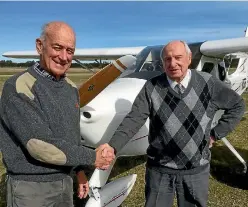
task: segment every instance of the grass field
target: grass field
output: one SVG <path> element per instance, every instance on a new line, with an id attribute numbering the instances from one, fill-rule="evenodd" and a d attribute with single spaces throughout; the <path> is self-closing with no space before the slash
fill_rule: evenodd
<path id="1" fill-rule="evenodd" d="M 209 207 L 248 207 L 248 176 L 235 172 L 242 167 L 239 162 L 225 146 L 220 140 L 219 142 L 215 143 L 212 149 L 211 174 L 210 179 L 209 199 L 208 204 Z M 122 207 L 139 207 L 144 206 L 144 182 L 145 156 L 141 156 L 133 159 L 127 158 L 122 158 L 118 160 L 111 174 L 111 180 L 130 174 L 138 174 L 137 179 L 134 187 L 127 199 L 122 205 Z M 248 115 L 246 114 L 234 132 L 229 135 L 228 139 L 247 162 L 248 158 L 248 135 L 247 131 L 248 123 Z M 68 75 L 78 86 L 93 74 L 81 71 L 77 69 L 68 74 Z M 5 187 L 4 183 L 5 175 L 5 170 L 0 160 L 0 207 L 6 206 L 5 201 Z M 10 75 L 17 71 L 4 70 L 5 72 L 0 68 L 0 90 L 1 92 L 4 81 L 9 77 L 4 75 L 4 73 Z M 246 92 L 243 96 L 248 107 L 248 95 Z"/>

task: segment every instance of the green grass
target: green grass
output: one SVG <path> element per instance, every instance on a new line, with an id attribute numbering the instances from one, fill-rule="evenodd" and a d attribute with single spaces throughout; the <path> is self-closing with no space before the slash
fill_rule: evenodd
<path id="1" fill-rule="evenodd" d="M 222 141 L 215 143 L 212 149 L 211 174 L 210 179 L 209 197 L 208 207 L 248 207 L 248 176 L 237 173 L 236 170 L 242 167 L 239 162 L 225 146 Z M 144 184 L 145 156 L 141 156 L 130 159 L 131 158 L 119 158 L 111 174 L 111 180 L 124 176 L 132 174 L 138 174 L 137 179 L 132 191 L 122 205 L 122 207 L 139 207 L 144 206 Z M 247 162 L 248 159 L 248 135 L 247 131 L 248 123 L 248 114 L 246 114 L 236 129 L 227 138 Z M 5 170 L 0 160 L 0 207 L 6 206 L 5 201 L 5 186 L 4 182 L 5 178 Z M 78 86 L 93 74 L 83 72 L 81 73 L 70 73 L 69 76 Z M 2 89 L 2 84 L 8 77 L 0 76 L 0 92 Z M 248 95 L 246 92 L 243 96 L 248 107 Z M 176 202 L 175 200 L 174 206 L 176 206 Z"/>

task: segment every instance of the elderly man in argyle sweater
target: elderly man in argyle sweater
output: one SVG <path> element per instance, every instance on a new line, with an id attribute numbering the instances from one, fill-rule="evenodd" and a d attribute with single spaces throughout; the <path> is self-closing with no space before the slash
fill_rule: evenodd
<path id="1" fill-rule="evenodd" d="M 225 136 L 234 129 L 235 125 L 239 122 L 244 112 L 245 107 L 244 102 L 240 96 L 210 74 L 188 69 L 191 62 L 191 52 L 187 44 L 182 41 L 172 41 L 163 48 L 161 56 L 165 73 L 150 80 L 146 83 L 136 98 L 130 112 L 124 119 L 113 136 L 109 143 L 108 148 L 113 148 L 118 151 L 131 139 L 144 124 L 148 117 L 150 118 L 149 134 L 148 138 L 149 142 L 149 146 L 147 152 L 146 186 L 145 191 L 146 200 L 145 207 L 172 207 L 174 195 L 176 191 L 178 206 L 183 207 L 199 206 L 202 207 L 207 207 L 210 165 L 210 153 L 209 146 L 214 140 L 218 140 Z M 211 125 L 215 112 L 222 108 L 225 112 L 215 127 L 211 130 Z M 105 148 L 104 154 L 109 151 Z"/>

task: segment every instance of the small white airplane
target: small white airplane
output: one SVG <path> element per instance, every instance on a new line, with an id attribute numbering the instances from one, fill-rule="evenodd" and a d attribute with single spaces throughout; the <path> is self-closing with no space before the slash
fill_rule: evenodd
<path id="1" fill-rule="evenodd" d="M 75 61 L 84 60 L 111 59 L 121 58 L 118 60 L 125 62 L 127 67 L 119 77 L 106 87 L 91 101 L 81 108 L 81 119 L 80 121 L 81 135 L 83 139 L 83 144 L 94 148 L 109 141 L 115 131 L 125 116 L 130 111 L 135 98 L 147 80 L 160 74 L 163 72 L 162 63 L 160 59 L 160 52 L 163 45 L 129 48 L 90 49 L 76 50 L 75 57 Z M 245 37 L 192 43 L 189 46 L 192 52 L 192 60 L 191 69 L 208 72 L 215 76 L 228 85 L 240 95 L 245 91 L 248 86 L 248 40 L 246 31 Z M 106 184 L 112 169 L 116 160 L 115 160 L 108 170 L 100 170 L 96 169 L 90 179 L 90 197 L 85 207 L 114 207 L 118 206 L 123 202 L 130 192 L 136 180 L 136 175 L 131 175 L 118 179 Z M 121 156 L 131 156 L 144 155 L 148 146 L 149 118 L 141 128 L 120 152 L 119 151 L 115 159 Z M 38 58 L 38 54 L 34 51 L 28 52 L 23 51 L 21 52 L 9 52 L 2 54 L 6 57 L 25 58 Z M 244 172 L 248 168 L 244 160 L 227 140 L 228 139 L 224 138 L 222 140 L 241 162 L 244 166 Z M 218 111 L 211 126 L 215 126 L 224 111 Z M 231 63 L 234 59 L 238 59 L 238 64 L 233 72 L 230 68 Z M 116 61 L 112 63 L 116 66 Z"/>

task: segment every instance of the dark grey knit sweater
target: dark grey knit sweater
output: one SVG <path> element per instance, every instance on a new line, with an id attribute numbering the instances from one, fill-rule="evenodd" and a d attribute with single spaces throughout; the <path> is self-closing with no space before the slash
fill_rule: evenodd
<path id="1" fill-rule="evenodd" d="M 3 154 L 3 158 L 9 175 L 16 179 L 35 181 L 52 181 L 62 179 L 69 174 L 72 168 L 80 165 L 85 166 L 94 164 L 95 158 L 95 150 L 80 146 L 80 129 L 79 127 L 80 113 L 78 92 L 76 86 L 66 77 L 56 81 L 46 78 L 39 74 L 34 70 L 34 66 L 29 68 L 24 72 L 13 76 L 6 81 L 2 93 L 0 106 L 1 122 L 1 149 Z"/>
<path id="2" fill-rule="evenodd" d="M 182 95 L 177 94 L 170 86 L 168 82 L 165 74 L 155 77 L 146 83 L 136 98 L 130 112 L 124 119 L 111 139 L 109 144 L 114 147 L 118 151 L 131 139 L 144 124 L 147 118 L 150 118 L 149 134 L 148 138 L 149 144 L 147 151 L 149 165 L 163 166 L 166 172 L 177 173 L 185 172 L 183 173 L 194 173 L 198 171 L 208 164 L 210 160 L 209 142 L 210 134 L 214 135 L 216 139 L 220 139 L 232 131 L 241 118 L 244 112 L 244 102 L 238 94 L 227 87 L 220 81 L 208 74 L 192 70 L 192 76 L 187 88 Z M 219 121 L 218 125 L 211 130 L 211 124 L 216 111 L 220 109 L 226 110 L 224 114 Z"/>

